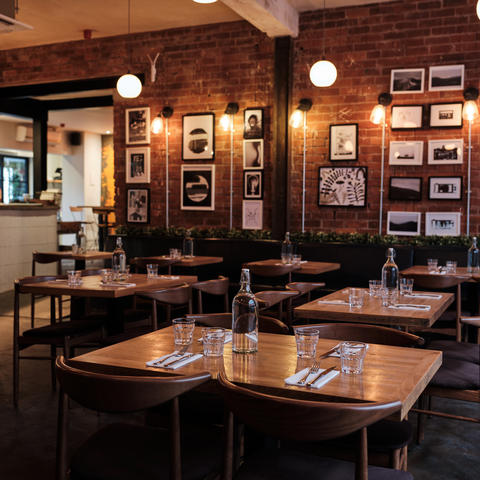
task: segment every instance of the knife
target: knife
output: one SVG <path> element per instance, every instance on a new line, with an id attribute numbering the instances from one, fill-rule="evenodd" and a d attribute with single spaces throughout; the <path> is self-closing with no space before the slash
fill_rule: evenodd
<path id="1" fill-rule="evenodd" d="M 311 367 L 309 368 L 307 372 L 297 383 L 302 384 L 304 383 L 310 374 L 316 361 L 325 358 L 334 353 L 338 350 L 339 346 L 339 344 L 336 345 L 336 346 L 321 355 L 317 358 L 315 360 Z"/>
<path id="2" fill-rule="evenodd" d="M 309 387 L 314 386 L 317 381 L 322 377 L 326 375 L 332 371 L 335 370 L 335 366 L 333 366 L 327 369 L 322 372 L 312 380 L 311 380 L 305 385 Z"/>
<path id="3" fill-rule="evenodd" d="M 195 353 L 188 353 L 184 355 L 181 358 L 170 361 L 164 364 L 163 364 L 162 368 L 165 368 L 173 365 L 186 359 L 191 357 L 195 355 Z"/>

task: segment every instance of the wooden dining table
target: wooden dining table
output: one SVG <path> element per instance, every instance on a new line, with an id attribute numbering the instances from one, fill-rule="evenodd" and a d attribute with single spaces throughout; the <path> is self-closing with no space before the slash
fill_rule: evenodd
<path id="1" fill-rule="evenodd" d="M 428 270 L 428 266 L 424 265 L 415 265 L 405 269 L 400 272 L 401 275 L 408 277 L 408 275 L 431 275 L 435 276 L 437 275 L 449 277 L 464 277 L 466 282 L 472 280 L 474 276 L 478 277 L 480 275 L 477 273 L 475 274 L 468 271 L 467 267 L 457 267 L 455 272 L 446 272 L 445 267 L 439 267 L 442 269 L 433 273 Z"/>
<path id="2" fill-rule="evenodd" d="M 264 260 L 253 261 L 244 264 L 245 269 L 252 265 L 262 265 L 266 266 L 279 265 L 284 265 L 288 267 L 286 273 L 292 272 L 309 275 L 316 275 L 341 269 L 341 263 L 324 262 L 304 260 L 297 264 L 283 264 L 280 259 L 266 259 Z"/>
<path id="3" fill-rule="evenodd" d="M 175 350 L 172 326 L 133 339 L 75 357 L 70 361 L 77 367 L 112 373 L 140 375 L 189 375 L 204 371 L 211 372 L 213 388 L 219 371 L 224 368 L 229 379 L 241 385 L 249 386 L 268 393 L 303 399 L 344 402 L 389 402 L 399 400 L 402 408 L 395 415 L 396 419 L 404 419 L 441 364 L 442 354 L 438 351 L 371 344 L 365 357 L 363 373 L 356 375 L 340 374 L 319 389 L 286 385 L 285 379 L 306 367 L 311 366 L 312 360 L 301 359 L 296 356 L 295 336 L 260 333 L 258 353 L 252 354 L 232 354 L 231 343 L 225 344 L 223 357 L 202 357 L 198 360 L 175 370 L 147 367 L 146 363 Z M 340 341 L 320 338 L 317 347 L 317 355 L 330 349 Z M 196 326 L 190 352 L 202 352 L 202 344 L 198 341 L 202 329 Z M 329 357 L 321 361 L 322 369 L 334 366 L 340 371 L 340 357 Z"/>
<path id="4" fill-rule="evenodd" d="M 209 256 L 203 256 L 183 257 L 176 259 L 172 259 L 170 256 L 165 255 L 161 256 L 156 256 L 148 257 L 154 263 L 155 259 L 162 260 L 173 260 L 171 264 L 175 266 L 184 267 L 191 267 L 193 268 L 208 265 L 222 263 L 223 261 L 223 257 Z"/>

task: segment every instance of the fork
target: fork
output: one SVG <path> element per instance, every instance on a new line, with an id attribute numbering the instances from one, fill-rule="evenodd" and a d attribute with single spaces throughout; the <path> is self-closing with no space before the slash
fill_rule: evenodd
<path id="1" fill-rule="evenodd" d="M 160 361 L 155 362 L 154 365 L 156 366 L 163 363 L 171 358 L 175 356 L 183 356 L 186 352 L 189 347 L 189 345 L 183 345 L 180 350 L 171 354 L 168 355 Z"/>
<path id="2" fill-rule="evenodd" d="M 315 361 L 312 366 L 306 374 L 299 380 L 298 384 L 305 384 L 306 380 L 310 374 L 316 374 L 318 371 L 320 367 L 320 361 L 322 358 L 322 356 L 315 360 Z"/>

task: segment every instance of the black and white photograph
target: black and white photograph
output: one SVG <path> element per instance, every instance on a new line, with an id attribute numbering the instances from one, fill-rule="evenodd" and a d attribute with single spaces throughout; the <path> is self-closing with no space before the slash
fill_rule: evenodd
<path id="1" fill-rule="evenodd" d="M 181 210 L 214 210 L 215 206 L 214 202 L 215 198 L 215 165 L 182 165 L 181 170 Z"/>
<path id="2" fill-rule="evenodd" d="M 319 206 L 363 207 L 366 205 L 367 187 L 367 167 L 319 167 Z"/>
<path id="3" fill-rule="evenodd" d="M 244 110 L 244 126 L 243 139 L 259 139 L 263 138 L 264 134 L 263 121 L 263 109 L 259 108 L 248 108 Z"/>
<path id="4" fill-rule="evenodd" d="M 462 176 L 432 176 L 427 180 L 429 181 L 428 192 L 428 198 L 431 200 L 462 200 Z"/>
<path id="5" fill-rule="evenodd" d="M 464 72 L 465 68 L 464 65 L 444 65 L 442 66 L 431 66 L 429 70 L 429 90 L 432 91 L 457 90 L 464 90 Z"/>
<path id="6" fill-rule="evenodd" d="M 142 107 L 140 108 L 136 108 L 126 109 L 125 113 L 126 115 L 126 144 L 150 144 L 150 107 Z"/>
<path id="7" fill-rule="evenodd" d="M 391 70 L 391 80 L 390 93 L 400 94 L 419 93 L 424 93 L 424 83 L 425 69 L 421 68 L 419 69 L 397 69 Z"/>
<path id="8" fill-rule="evenodd" d="M 263 199 L 263 171 L 257 170 L 244 170 L 244 181 L 243 186 L 244 190 L 243 197 L 245 199 Z"/>
<path id="9" fill-rule="evenodd" d="M 183 115 L 183 119 L 182 133 L 183 137 L 182 148 L 182 156 L 183 160 L 214 160 L 215 148 L 215 134 L 214 125 L 215 115 L 212 113 L 200 113 L 198 114 L 189 114 Z"/>
<path id="10" fill-rule="evenodd" d="M 389 199 L 392 200 L 405 201 L 409 200 L 416 201 L 420 201 L 422 196 L 422 177 L 390 177 L 389 186 Z"/>
<path id="11" fill-rule="evenodd" d="M 149 201 L 149 189 L 143 188 L 139 189 L 127 189 L 127 223 L 140 223 L 144 224 L 149 223 L 149 212 L 150 208 Z"/>
<path id="12" fill-rule="evenodd" d="M 460 228 L 461 212 L 427 212 L 425 215 L 425 235 L 430 236 L 430 235 L 443 236 L 460 236 Z"/>
<path id="13" fill-rule="evenodd" d="M 421 222 L 421 212 L 403 212 L 389 211 L 387 215 L 387 234 L 405 236 L 415 236 L 420 234 Z"/>
<path id="14" fill-rule="evenodd" d="M 264 169 L 264 157 L 263 159 L 264 148 L 263 150 L 264 143 L 262 139 L 256 140 L 243 140 L 243 169 Z"/>
<path id="15" fill-rule="evenodd" d="M 242 207 L 242 229 L 249 230 L 261 230 L 263 227 L 263 200 L 243 200 Z"/>
<path id="16" fill-rule="evenodd" d="M 428 164 L 442 165 L 443 164 L 459 164 L 463 163 L 463 139 L 448 139 L 446 140 L 430 140 L 428 143 Z"/>
<path id="17" fill-rule="evenodd" d="M 358 124 L 344 124 L 340 125 L 330 125 L 329 134 L 329 161 L 354 161 L 358 160 Z"/>
<path id="18" fill-rule="evenodd" d="M 423 105 L 393 105 L 391 111 L 391 130 L 409 130 L 422 128 L 423 124 Z"/>
<path id="19" fill-rule="evenodd" d="M 423 141 L 390 141 L 389 152 L 389 164 L 392 165 L 419 166 L 423 164 Z"/>
<path id="20" fill-rule="evenodd" d="M 430 127 L 458 128 L 462 128 L 462 116 L 463 102 L 457 102 L 455 103 L 448 103 L 434 104 L 430 105 Z"/>
<path id="21" fill-rule="evenodd" d="M 150 183 L 150 147 L 139 147 L 135 148 L 126 148 L 126 183 Z"/>

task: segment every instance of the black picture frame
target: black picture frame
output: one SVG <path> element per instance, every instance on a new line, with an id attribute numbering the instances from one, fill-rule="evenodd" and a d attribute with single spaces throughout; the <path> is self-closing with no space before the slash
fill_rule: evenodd
<path id="1" fill-rule="evenodd" d="M 388 198 L 392 201 L 420 201 L 422 198 L 422 187 L 423 181 L 422 177 L 404 177 L 390 176 L 389 181 L 389 193 Z"/>
<path id="2" fill-rule="evenodd" d="M 263 177 L 263 170 L 243 170 L 243 199 L 248 200 L 259 200 L 263 199 L 263 188 L 264 184 Z"/>
<path id="3" fill-rule="evenodd" d="M 262 139 L 264 136 L 264 109 L 256 107 L 252 107 L 244 109 L 244 122 L 243 139 Z"/>
<path id="4" fill-rule="evenodd" d="M 425 68 L 409 68 L 407 69 L 395 69 L 391 70 L 390 87 L 390 94 L 407 94 L 422 93 L 424 92 L 425 74 Z"/>
<path id="5" fill-rule="evenodd" d="M 181 165 L 181 190 L 180 194 L 181 210 L 192 210 L 211 211 L 215 210 L 215 165 Z"/>
<path id="6" fill-rule="evenodd" d="M 463 124 L 462 109 L 463 111 L 463 102 L 444 102 L 440 103 L 430 104 L 429 109 L 429 124 L 430 128 L 462 128 Z"/>
<path id="7" fill-rule="evenodd" d="M 352 167 L 345 167 L 319 166 L 318 205 L 322 207 L 349 207 L 360 208 L 367 206 L 367 189 L 368 167 L 364 166 Z"/>
<path id="8" fill-rule="evenodd" d="M 352 123 L 350 124 L 332 124 L 329 128 L 329 161 L 358 161 L 358 123 Z"/>
<path id="9" fill-rule="evenodd" d="M 463 176 L 430 176 L 428 179 L 428 200 L 462 200 L 463 192 Z"/>
<path id="10" fill-rule="evenodd" d="M 150 144 L 150 107 L 142 107 L 130 108 L 125 110 L 125 143 L 128 145 Z"/>
<path id="11" fill-rule="evenodd" d="M 215 157 L 215 114 L 212 112 L 204 112 L 202 113 L 191 113 L 183 115 L 182 120 L 182 161 L 202 160 L 214 161 Z"/>
<path id="12" fill-rule="evenodd" d="M 424 105 L 393 105 L 391 108 L 391 130 L 414 130 L 423 128 L 424 111 L 425 113 Z"/>
<path id="13" fill-rule="evenodd" d="M 146 224 L 150 223 L 150 188 L 127 188 L 127 199 L 126 203 L 127 207 L 126 215 L 127 223 L 132 224 Z"/>

